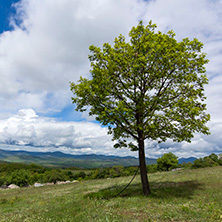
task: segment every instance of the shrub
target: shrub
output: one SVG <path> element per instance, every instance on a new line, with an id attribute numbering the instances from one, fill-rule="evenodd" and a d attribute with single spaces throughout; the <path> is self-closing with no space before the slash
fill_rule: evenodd
<path id="1" fill-rule="evenodd" d="M 147 165 L 147 172 L 150 173 L 154 173 L 158 171 L 158 169 L 157 164 L 153 164 L 151 165 Z"/>
<path id="2" fill-rule="evenodd" d="M 46 182 L 56 183 L 58 181 L 63 181 L 67 179 L 67 176 L 62 172 L 58 170 L 52 170 L 47 172 L 46 172 L 44 176 L 43 177 L 43 181 Z"/>
<path id="3" fill-rule="evenodd" d="M 120 165 L 116 166 L 113 166 L 109 171 L 109 177 L 113 178 L 123 176 L 125 176 L 124 167 Z"/>
<path id="4" fill-rule="evenodd" d="M 203 158 L 196 159 L 193 163 L 192 168 L 199 168 L 210 167 L 219 166 L 220 161 L 217 156 L 218 155 L 212 154 L 211 155 Z"/>
<path id="5" fill-rule="evenodd" d="M 7 185 L 11 184 L 15 184 L 21 187 L 24 186 L 25 186 L 31 183 L 31 173 L 29 171 L 22 169 L 18 170 L 16 170 L 11 173 L 6 179 L 6 183 Z"/>
<path id="6" fill-rule="evenodd" d="M 84 171 L 80 171 L 79 173 L 74 174 L 73 179 L 78 180 L 76 179 L 80 180 L 78 179 L 84 179 L 86 177 L 86 173 Z"/>
<path id="7" fill-rule="evenodd" d="M 171 152 L 166 154 L 165 154 L 161 157 L 157 159 L 157 166 L 158 170 L 163 171 L 167 171 L 171 169 L 176 168 L 178 165 L 178 157 L 177 157 L 172 153 Z"/>

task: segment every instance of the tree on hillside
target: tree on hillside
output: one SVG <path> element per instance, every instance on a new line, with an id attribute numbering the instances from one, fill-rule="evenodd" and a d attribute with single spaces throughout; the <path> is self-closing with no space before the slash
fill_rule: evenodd
<path id="1" fill-rule="evenodd" d="M 218 155 L 215 154 L 215 153 L 211 153 L 213 154 L 209 155 L 209 158 L 213 159 L 212 160 L 220 165 L 222 165 L 222 159 L 219 158 Z"/>
<path id="2" fill-rule="evenodd" d="M 113 140 L 116 141 L 115 148 L 127 147 L 134 151 L 138 151 L 139 155 L 139 161 L 142 185 L 144 195 L 150 194 L 150 189 L 147 176 L 145 157 L 145 148 L 144 141 L 147 139 L 163 142 L 170 138 L 174 141 L 186 141 L 190 142 L 194 132 L 209 134 L 209 130 L 205 125 L 210 118 L 205 112 L 206 109 L 204 91 L 204 84 L 208 83 L 204 66 L 208 61 L 205 54 L 201 52 L 203 44 L 196 39 L 192 40 L 186 38 L 179 42 L 175 39 L 175 35 L 172 30 L 165 34 L 159 32 L 155 32 L 156 25 L 151 22 L 145 27 L 141 20 L 137 27 L 133 27 L 129 33 L 130 41 L 126 42 L 125 37 L 121 35 L 115 39 L 113 47 L 106 42 L 102 48 L 91 45 L 89 59 L 91 62 L 91 71 L 92 79 L 87 79 L 81 77 L 78 84 L 71 83 L 71 90 L 74 95 L 72 99 L 76 105 L 76 110 L 82 112 L 90 108 L 89 115 L 95 115 L 97 121 L 104 125 L 108 126 L 108 133 L 113 135 Z"/>
<path id="3" fill-rule="evenodd" d="M 216 154 L 212 153 L 212 154 L 203 158 L 196 159 L 193 163 L 192 168 L 197 168 L 212 167 L 222 165 L 222 160 L 218 158 L 218 156 Z"/>
<path id="4" fill-rule="evenodd" d="M 157 165 L 159 170 L 169 171 L 169 169 L 174 168 L 176 168 L 178 165 L 178 157 L 172 153 L 170 152 L 171 153 L 167 153 L 157 159 Z"/>

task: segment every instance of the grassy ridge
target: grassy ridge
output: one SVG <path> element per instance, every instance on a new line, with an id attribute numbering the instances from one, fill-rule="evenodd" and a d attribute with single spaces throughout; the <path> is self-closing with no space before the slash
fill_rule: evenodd
<path id="1" fill-rule="evenodd" d="M 75 155 L 67 154 L 60 152 L 39 152 L 17 151 L 12 151 L 0 150 L 0 160 L 2 161 L 16 163 L 24 163 L 29 164 L 33 163 L 41 165 L 47 167 L 55 167 L 59 168 L 64 167 L 69 167 L 90 168 L 94 168 L 111 167 L 115 165 L 134 166 L 139 164 L 138 158 L 127 156 L 129 157 L 107 156 L 90 154 L 92 155 Z M 146 158 L 147 164 L 152 164 L 156 163 L 156 159 Z"/>
<path id="2" fill-rule="evenodd" d="M 222 167 L 207 168 L 194 170 L 186 170 L 170 172 L 160 172 L 149 175 L 152 194 L 148 197 L 143 196 L 141 190 L 140 177 L 137 176 L 130 187 L 118 197 L 113 197 L 130 181 L 131 177 L 124 177 L 112 179 L 96 180 L 81 182 L 74 184 L 48 186 L 37 188 L 23 188 L 16 190 L 0 190 L 0 221 L 20 222 L 27 221 L 42 221 L 46 222 L 51 221 L 77 221 L 88 221 L 92 222 L 105 221 L 202 221 L 222 221 Z"/>

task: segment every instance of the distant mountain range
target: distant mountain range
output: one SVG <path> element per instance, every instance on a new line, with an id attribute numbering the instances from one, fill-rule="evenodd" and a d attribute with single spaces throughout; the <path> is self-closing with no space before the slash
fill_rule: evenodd
<path id="1" fill-rule="evenodd" d="M 72 167 L 87 168 L 91 168 L 110 167 L 116 165 L 131 166 L 135 166 L 139 164 L 139 159 L 134 157 L 128 156 L 124 157 L 114 156 L 109 156 L 92 154 L 88 155 L 75 155 L 67 154 L 60 152 L 36 152 L 20 151 L 16 151 L 0 150 L 0 161 L 10 162 L 25 163 L 33 163 L 41 165 L 48 167 Z M 196 158 L 190 157 L 192 158 L 185 158 L 179 159 L 179 163 L 188 162 L 193 162 Z M 156 159 L 146 158 L 147 164 L 156 164 Z"/>
<path id="2" fill-rule="evenodd" d="M 190 158 L 182 158 L 178 159 L 179 161 L 178 160 L 179 164 L 191 162 L 192 163 L 194 163 L 192 162 L 198 158 L 192 157 L 188 157 Z"/>

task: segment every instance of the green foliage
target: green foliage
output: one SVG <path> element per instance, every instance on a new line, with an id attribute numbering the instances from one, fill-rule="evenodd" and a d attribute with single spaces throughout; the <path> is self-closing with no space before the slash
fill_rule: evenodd
<path id="1" fill-rule="evenodd" d="M 3 185 L 15 184 L 21 187 L 23 186 L 35 184 L 33 183 L 37 182 L 44 183 L 48 182 L 52 182 L 54 183 L 57 181 L 73 180 L 75 176 L 74 175 L 70 170 L 53 169 L 45 168 L 44 167 L 33 164 L 27 165 L 29 164 L 9 163 L 1 163 L 0 166 L 0 186 Z"/>
<path id="2" fill-rule="evenodd" d="M 86 178 L 87 175 L 86 174 L 84 171 L 80 171 L 80 172 L 75 174 L 73 177 L 73 178 L 77 180 Z"/>
<path id="3" fill-rule="evenodd" d="M 68 179 L 68 178 L 65 174 L 58 170 L 52 169 L 54 170 L 49 171 L 45 174 L 43 178 L 43 182 L 49 182 L 56 183 L 58 181 L 64 181 Z"/>
<path id="4" fill-rule="evenodd" d="M 209 154 L 209 158 L 213 160 L 213 161 L 219 165 L 222 165 L 222 159 L 219 158 L 218 155 L 217 155 L 213 153 L 210 155 Z"/>
<path id="5" fill-rule="evenodd" d="M 0 185 L 4 185 L 15 184 L 19 186 L 31 185 L 35 182 L 39 181 L 41 174 L 43 174 L 48 171 L 50 170 L 48 169 L 38 165 L 33 164 L 27 165 L 29 164 L 11 163 L 0 163 Z"/>
<path id="6" fill-rule="evenodd" d="M 0 186 L 4 185 L 5 181 L 5 178 L 4 178 L 0 176 Z"/>
<path id="7" fill-rule="evenodd" d="M 114 166 L 110 168 L 102 168 L 96 169 L 87 177 L 90 179 L 96 179 L 113 178 L 118 177 L 127 176 L 135 174 L 137 167 L 132 167 L 134 166 L 128 167 L 124 167 L 120 165 L 116 166 Z"/>
<path id="8" fill-rule="evenodd" d="M 158 170 L 157 164 L 153 164 L 151 165 L 147 165 L 147 172 L 150 173 L 156 173 Z"/>
<path id="9" fill-rule="evenodd" d="M 39 165 L 33 164 L 14 163 L 9 163 L 1 162 L 0 165 L 0 173 L 4 172 L 9 173 L 10 173 L 16 170 L 23 169 L 29 170 L 33 172 L 37 172 L 42 173 L 48 170 L 48 168 L 43 167 Z"/>
<path id="10" fill-rule="evenodd" d="M 125 174 L 124 169 L 124 167 L 122 166 L 113 166 L 109 171 L 110 177 L 114 178 L 117 177 L 123 176 Z"/>
<path id="11" fill-rule="evenodd" d="M 193 164 L 190 162 L 186 163 L 183 163 L 179 166 L 186 169 L 190 169 L 191 168 Z"/>
<path id="12" fill-rule="evenodd" d="M 32 164 L 31 165 L 12 163 L 4 163 L 4 171 L 0 171 L 0 186 L 3 185 L 15 184 L 21 187 L 29 184 L 30 186 L 36 182 L 44 183 L 51 182 L 56 183 L 57 181 L 76 180 L 96 179 L 111 178 L 125 176 L 134 174 L 137 168 L 132 166 L 131 167 L 115 166 L 108 168 L 100 168 L 84 172 L 85 171 L 75 168 L 73 172 L 71 170 L 63 169 L 65 170 L 59 169 L 52 169 L 46 168 Z"/>
<path id="13" fill-rule="evenodd" d="M 218 158 L 218 156 L 216 154 L 212 153 L 212 154 L 206 157 L 197 159 L 193 162 L 192 168 L 197 168 L 212 167 L 222 165 L 222 160 Z"/>
<path id="14" fill-rule="evenodd" d="M 12 172 L 9 176 L 6 177 L 6 185 L 13 184 L 15 184 L 21 187 L 24 186 L 31 184 L 32 184 L 32 181 L 31 176 L 29 171 L 22 169 L 18 170 L 16 170 Z"/>
<path id="15" fill-rule="evenodd" d="M 21 187 L 34 184 L 36 182 L 44 183 L 51 182 L 56 183 L 57 181 L 74 180 L 81 180 L 100 179 L 121 177 L 134 175 L 138 168 L 135 166 L 125 167 L 118 165 L 112 167 L 106 168 L 101 168 L 83 171 L 84 170 L 76 168 L 62 169 L 52 169 L 32 164 L 28 165 L 24 164 L 10 163 L 0 163 L 0 186 L 3 185 L 15 184 Z M 170 153 L 164 155 L 157 160 L 157 164 L 147 165 L 147 173 L 155 173 L 159 171 L 165 171 L 179 166 L 177 165 L 178 161 L 176 156 Z M 195 160 L 193 164 L 191 163 L 179 165 L 183 168 L 196 168 L 213 167 L 217 166 L 222 165 L 221 161 L 216 154 L 211 154 L 209 156 Z"/>
<path id="16" fill-rule="evenodd" d="M 192 167 L 193 168 L 201 168 L 205 167 L 205 166 L 203 158 L 199 158 L 199 159 L 194 160 Z"/>
<path id="17" fill-rule="evenodd" d="M 178 157 L 177 157 L 172 153 L 171 152 L 166 154 L 165 154 L 161 157 L 157 159 L 157 166 L 158 170 L 169 171 L 169 169 L 172 169 L 177 167 L 178 165 Z"/>
<path id="18" fill-rule="evenodd" d="M 130 38 L 130 42 L 125 42 L 125 37 L 121 35 L 115 39 L 113 48 L 110 44 L 105 43 L 102 48 L 97 47 L 93 45 L 89 47 L 91 53 L 88 58 L 91 62 L 91 73 L 92 77 L 90 80 L 81 77 L 78 84 L 71 83 L 71 89 L 74 95 L 72 99 L 77 106 L 75 110 L 84 111 L 90 106 L 89 115 L 96 115 L 96 120 L 109 127 L 109 133 L 113 135 L 113 139 L 118 141 L 115 146 L 116 148 L 128 146 L 132 150 L 138 150 L 137 146 L 131 142 L 127 144 L 127 138 L 131 138 L 136 141 L 148 139 L 157 140 L 161 142 L 169 138 L 175 141 L 186 141 L 190 142 L 194 132 L 200 132 L 209 135 L 209 131 L 205 124 L 209 119 L 209 115 L 205 113 L 206 105 L 202 102 L 206 99 L 203 86 L 209 82 L 205 74 L 205 65 L 208 61 L 205 54 L 200 52 L 204 45 L 196 39 L 190 40 L 186 38 L 179 42 L 174 38 L 175 34 L 171 30 L 166 34 L 159 32 L 155 32 L 156 25 L 151 23 L 145 27 L 141 21 L 137 27 L 133 27 L 129 34 Z"/>
<path id="19" fill-rule="evenodd" d="M 109 176 L 109 172 L 108 168 L 100 168 L 95 170 L 94 170 L 90 176 L 91 179 L 99 179 L 108 178 Z"/>

